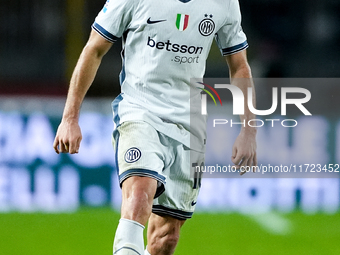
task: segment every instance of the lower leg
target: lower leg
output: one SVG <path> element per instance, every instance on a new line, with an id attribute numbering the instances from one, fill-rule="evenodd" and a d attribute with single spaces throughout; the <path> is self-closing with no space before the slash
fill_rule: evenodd
<path id="1" fill-rule="evenodd" d="M 151 213 L 152 204 L 157 185 L 157 181 L 154 179 L 146 177 L 133 176 L 124 181 L 122 189 L 123 197 L 120 221 L 116 231 L 114 243 L 113 254 L 122 255 L 128 255 L 143 254 L 144 246 L 143 233 L 144 227 Z"/>
<path id="2" fill-rule="evenodd" d="M 151 214 L 149 221 L 147 238 L 148 238 L 147 252 L 152 255 L 172 255 L 174 252 L 178 242 L 179 238 L 180 228 L 184 224 L 185 220 L 179 220 L 167 215 L 159 216 L 161 215 Z"/>

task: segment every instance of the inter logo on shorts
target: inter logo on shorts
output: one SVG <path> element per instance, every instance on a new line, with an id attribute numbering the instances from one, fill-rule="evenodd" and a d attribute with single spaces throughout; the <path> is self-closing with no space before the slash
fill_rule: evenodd
<path id="1" fill-rule="evenodd" d="M 188 26 L 189 19 L 189 15 L 181 14 L 177 14 L 176 25 L 177 29 L 180 31 L 184 31 Z"/>
<path id="2" fill-rule="evenodd" d="M 215 29 L 215 24 L 212 19 L 213 15 L 209 15 L 205 14 L 205 16 L 206 18 L 201 21 L 198 28 L 200 33 L 204 36 L 208 36 L 212 34 Z M 209 16 L 210 18 L 208 18 Z"/>
<path id="3" fill-rule="evenodd" d="M 135 162 L 139 160 L 141 156 L 141 151 L 137 148 L 133 147 L 126 151 L 125 156 L 125 160 L 127 163 L 131 163 Z"/>

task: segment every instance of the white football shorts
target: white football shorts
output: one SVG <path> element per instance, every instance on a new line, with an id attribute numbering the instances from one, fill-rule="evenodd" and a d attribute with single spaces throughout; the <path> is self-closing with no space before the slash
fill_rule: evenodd
<path id="1" fill-rule="evenodd" d="M 125 180 L 131 176 L 144 176 L 153 178 L 158 181 L 158 187 L 156 192 L 152 211 L 157 214 L 164 214 L 172 216 L 178 219 L 190 219 L 194 211 L 200 187 L 200 177 L 193 175 L 194 166 L 203 164 L 204 160 L 204 153 L 195 151 L 185 146 L 180 142 L 169 137 L 153 128 L 150 124 L 142 121 L 129 121 L 121 124 L 113 133 L 113 144 L 115 149 L 117 168 L 120 184 Z"/>

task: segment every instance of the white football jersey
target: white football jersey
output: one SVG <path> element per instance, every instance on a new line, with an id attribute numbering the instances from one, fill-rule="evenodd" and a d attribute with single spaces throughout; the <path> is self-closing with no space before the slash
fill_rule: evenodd
<path id="1" fill-rule="evenodd" d="M 203 151 L 205 138 L 204 117 L 200 112 L 201 90 L 195 87 L 203 87 L 198 84 L 190 84 L 190 78 L 203 78 L 206 61 L 214 37 L 223 55 L 232 54 L 243 50 L 248 47 L 245 35 L 241 27 L 241 16 L 238 0 L 118 0 L 108 0 L 103 8 L 96 18 L 92 28 L 109 41 L 114 43 L 119 37 L 123 37 L 123 68 L 121 74 L 121 94 L 113 101 L 114 120 L 117 125 L 125 121 L 145 121 L 153 125 L 155 129 L 181 142 L 188 147 Z M 200 119 L 190 126 L 190 119 L 194 116 Z M 197 107 L 193 107 L 192 101 L 198 102 Z"/>

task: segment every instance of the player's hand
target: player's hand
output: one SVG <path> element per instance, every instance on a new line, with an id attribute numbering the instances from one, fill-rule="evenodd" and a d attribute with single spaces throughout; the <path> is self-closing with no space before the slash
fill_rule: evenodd
<path id="1" fill-rule="evenodd" d="M 80 152 L 79 151 L 80 143 L 82 139 L 82 136 L 81 131 L 79 125 L 77 121 L 65 121 L 63 119 L 59 126 L 57 132 L 53 145 L 54 149 L 55 150 L 57 154 L 62 153 L 68 153 L 72 154 Z"/>
<path id="2" fill-rule="evenodd" d="M 232 149 L 232 161 L 235 165 L 237 169 L 241 169 L 241 167 L 245 167 L 247 166 L 251 167 L 253 166 L 257 166 L 256 145 L 256 132 L 246 131 L 247 130 L 242 130 L 235 141 L 235 142 Z M 243 170 L 242 170 L 240 174 L 243 175 L 247 171 Z"/>

